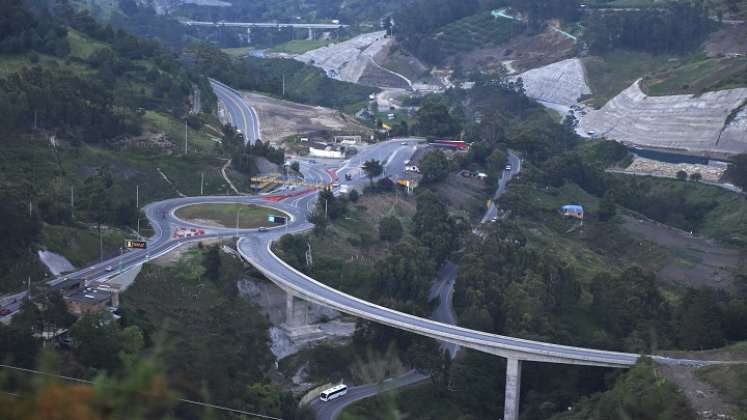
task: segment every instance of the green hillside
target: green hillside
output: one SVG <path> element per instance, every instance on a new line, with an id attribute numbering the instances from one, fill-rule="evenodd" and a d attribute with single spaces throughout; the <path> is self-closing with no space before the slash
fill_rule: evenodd
<path id="1" fill-rule="evenodd" d="M 199 192 L 200 171 L 205 173 L 205 190 L 216 194 L 226 191 L 218 171 L 223 162 L 218 158 L 214 139 L 223 134 L 204 125 L 197 116 L 190 118 L 191 155 L 184 157 L 174 153 L 182 150 L 185 116 L 189 107 L 193 84 L 202 87 L 202 104 L 209 110 L 215 101 L 205 78 L 186 72 L 172 53 L 154 42 L 98 25 L 85 13 L 70 12 L 65 18 L 49 16 L 44 10 L 28 9 L 18 0 L 4 0 L 2 6 L 9 20 L 0 19 L 0 142 L 3 149 L 0 163 L 3 179 L 0 184 L 1 212 L 4 216 L 3 234 L 9 245 L 0 250 L 0 265 L 13 268 L 0 274 L 0 291 L 15 290 L 30 276 L 32 281 L 42 280 L 45 271 L 38 261 L 35 251 L 45 248 L 63 254 L 79 266 L 99 258 L 98 227 L 102 227 L 104 257 L 118 251 L 122 238 L 137 228 L 137 210 L 134 204 L 136 185 L 140 185 L 140 203 L 173 196 L 179 192 L 195 194 Z"/>
<path id="2" fill-rule="evenodd" d="M 434 38 L 438 41 L 446 54 L 450 55 L 467 52 L 473 49 L 499 44 L 507 41 L 514 36 L 522 32 L 523 26 L 515 21 L 504 19 L 496 19 L 488 11 L 455 21 L 435 31 Z"/>

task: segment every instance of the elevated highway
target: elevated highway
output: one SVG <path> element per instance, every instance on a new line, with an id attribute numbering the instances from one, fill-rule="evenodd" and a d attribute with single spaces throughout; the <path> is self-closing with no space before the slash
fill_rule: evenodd
<path id="1" fill-rule="evenodd" d="M 279 258 L 272 250 L 272 244 L 283 235 L 303 232 L 313 228 L 307 217 L 317 197 L 314 190 L 279 201 L 263 196 L 225 196 L 176 198 L 148 204 L 144 211 L 156 233 L 148 242 L 148 250 L 133 251 L 122 256 L 65 276 L 89 280 L 103 280 L 141 264 L 159 255 L 167 253 L 185 243 L 211 238 L 223 238 L 238 237 L 237 249 L 242 257 L 289 294 L 288 303 L 292 306 L 294 297 L 327 306 L 351 315 L 467 348 L 507 358 L 506 386 L 504 420 L 517 420 L 522 361 L 527 361 L 624 368 L 635 364 L 641 354 L 594 349 L 529 340 L 474 330 L 415 316 L 378 305 L 336 290 L 298 271 Z M 236 203 L 257 204 L 288 213 L 291 217 L 286 225 L 262 231 L 254 229 L 236 229 L 201 225 L 178 219 L 173 212 L 180 207 L 200 203 Z M 386 162 L 388 169 L 401 167 L 415 149 L 413 140 L 393 140 L 365 149 L 356 156 L 355 161 L 360 162 L 375 156 Z M 358 170 L 355 164 L 348 163 L 334 171 L 329 166 L 306 160 L 300 168 L 311 176 L 329 184 L 347 173 Z M 198 237 L 176 238 L 172 235 L 177 227 L 200 227 L 206 234 Z M 702 365 L 708 362 L 653 356 L 657 362 L 668 364 Z M 366 181 L 358 176 L 350 182 L 360 185 Z M 49 282 L 52 287 L 64 281 L 62 277 Z M 119 268 L 109 273 L 108 266 Z"/>

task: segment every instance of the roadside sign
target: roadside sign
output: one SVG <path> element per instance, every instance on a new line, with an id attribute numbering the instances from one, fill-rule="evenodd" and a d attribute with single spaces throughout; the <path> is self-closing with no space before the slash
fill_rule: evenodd
<path id="1" fill-rule="evenodd" d="M 287 220 L 287 218 L 282 216 L 268 215 L 268 219 L 267 217 L 268 222 L 278 224 L 285 224 Z"/>
<path id="2" fill-rule="evenodd" d="M 125 248 L 142 249 L 146 249 L 147 245 L 145 241 L 126 240 L 125 243 Z"/>

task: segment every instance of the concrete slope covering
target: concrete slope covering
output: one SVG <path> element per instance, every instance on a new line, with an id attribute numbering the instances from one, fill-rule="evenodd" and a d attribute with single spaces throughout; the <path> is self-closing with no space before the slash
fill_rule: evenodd
<path id="1" fill-rule="evenodd" d="M 575 104 L 581 96 L 591 94 L 591 90 L 586 82 L 584 67 L 581 61 L 577 58 L 571 58 L 524 72 L 517 76 L 522 78 L 527 96 L 540 102 L 549 107 L 560 111 L 563 115 L 567 112 L 567 108 Z"/>
<path id="2" fill-rule="evenodd" d="M 382 67 L 373 60 L 393 39 L 386 37 L 386 31 L 378 31 L 360 35 L 348 40 L 310 51 L 295 57 L 295 59 L 318 67 L 324 70 L 329 77 L 340 80 L 355 83 L 365 83 L 381 87 L 409 87 L 410 81 L 398 74 Z"/>
<path id="3" fill-rule="evenodd" d="M 740 153 L 747 151 L 747 98 L 740 109 L 731 111 L 735 113 L 733 118 L 727 118 L 728 122 L 726 126 L 721 133 L 718 143 L 718 146 L 726 150 L 734 150 Z"/>
<path id="4" fill-rule="evenodd" d="M 588 114 L 581 118 L 578 128 L 580 134 L 585 135 L 592 131 L 596 133 L 624 143 L 716 157 L 720 157 L 747 152 L 747 139 L 744 134 L 747 120 L 744 110 L 739 108 L 747 98 L 747 88 L 730 89 L 694 95 L 648 96 L 640 88 L 638 80 L 628 88 L 612 99 L 599 110 L 589 110 Z"/>

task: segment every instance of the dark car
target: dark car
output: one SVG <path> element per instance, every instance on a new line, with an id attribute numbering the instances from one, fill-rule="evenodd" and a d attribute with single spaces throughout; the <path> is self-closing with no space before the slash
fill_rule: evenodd
<path id="1" fill-rule="evenodd" d="M 5 308 L 0 308 L 0 316 L 5 316 L 10 314 L 12 312 L 9 309 Z"/>

